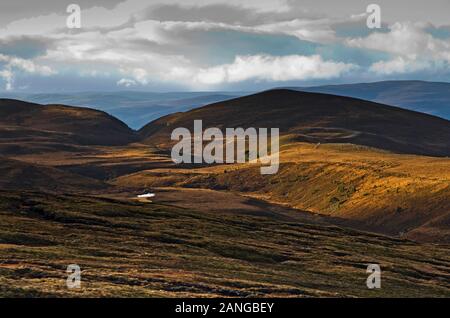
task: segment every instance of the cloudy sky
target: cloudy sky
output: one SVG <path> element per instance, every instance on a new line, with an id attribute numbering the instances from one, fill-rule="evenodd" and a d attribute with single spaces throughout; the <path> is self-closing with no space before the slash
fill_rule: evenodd
<path id="1" fill-rule="evenodd" d="M 280 86 L 301 86 L 336 83 L 366 82 L 389 79 L 416 79 L 442 81 L 450 81 L 450 0 L 339 0 L 148 0 L 39 0 L 0 0 L 0 91 L 21 92 L 49 92 L 135 89 L 148 91 L 215 90 L 254 90 Z M 382 28 L 372 30 L 367 27 L 367 5 L 375 3 L 381 7 Z M 81 29 L 67 28 L 67 6 L 73 2 L 81 7 Z"/>

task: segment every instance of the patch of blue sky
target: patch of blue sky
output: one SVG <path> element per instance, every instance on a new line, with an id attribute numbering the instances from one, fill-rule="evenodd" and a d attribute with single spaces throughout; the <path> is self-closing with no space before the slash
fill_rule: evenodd
<path id="1" fill-rule="evenodd" d="M 315 54 L 317 49 L 322 44 L 301 40 L 293 36 L 285 35 L 278 35 L 258 33 L 249 33 L 233 31 L 211 31 L 204 35 L 207 45 L 201 48 L 211 64 L 224 64 L 232 62 L 237 55 L 258 55 L 262 54 L 275 56 L 298 55 L 305 55 L 307 56 Z"/>
<path id="2" fill-rule="evenodd" d="M 367 27 L 365 19 L 364 21 L 353 22 L 334 24 L 333 28 L 337 37 L 343 38 L 352 37 L 350 38 L 361 37 L 366 37 L 375 32 L 382 33 L 388 33 L 390 30 L 386 24 L 382 24 L 380 29 L 371 29 Z"/>
<path id="3" fill-rule="evenodd" d="M 43 55 L 45 54 L 47 48 L 45 43 L 38 40 L 35 40 L 23 38 L 24 39 L 20 39 L 8 41 L 0 41 L 0 54 L 28 59 Z"/>
<path id="4" fill-rule="evenodd" d="M 435 38 L 446 40 L 450 38 L 450 26 L 446 26 L 436 27 L 431 26 L 427 28 L 426 27 L 426 32 L 427 32 L 433 36 Z"/>
<path id="5" fill-rule="evenodd" d="M 343 44 L 337 43 L 336 44 L 326 45 L 317 48 L 316 53 L 322 56 L 326 60 L 332 60 L 341 62 L 350 63 L 358 65 L 362 67 L 367 67 L 378 61 L 391 59 L 391 55 L 388 53 L 372 50 L 356 48 L 348 47 Z"/>

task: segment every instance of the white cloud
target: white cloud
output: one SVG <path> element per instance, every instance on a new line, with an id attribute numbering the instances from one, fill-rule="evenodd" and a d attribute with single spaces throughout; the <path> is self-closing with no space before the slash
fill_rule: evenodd
<path id="1" fill-rule="evenodd" d="M 11 56 L 0 54 L 0 63 L 4 63 L 3 70 L 0 70 L 0 77 L 3 78 L 6 83 L 5 88 L 7 90 L 13 90 L 14 74 L 14 70 L 21 71 L 28 73 L 35 74 L 43 76 L 49 76 L 55 74 L 56 72 L 48 66 L 36 64 L 34 61 Z"/>
<path id="2" fill-rule="evenodd" d="M 38 65 L 33 62 L 34 61 L 24 59 L 16 58 L 12 58 L 9 63 L 9 65 L 13 68 L 17 68 L 24 71 L 28 73 L 32 73 L 37 74 L 44 76 L 48 76 L 57 73 L 49 67 L 44 65 Z"/>
<path id="3" fill-rule="evenodd" d="M 399 22 L 390 26 L 390 31 L 386 33 L 376 32 L 364 38 L 359 38 L 347 39 L 347 45 L 354 47 L 379 51 L 389 53 L 393 57 L 389 60 L 384 60 L 376 62 L 370 66 L 369 71 L 373 72 L 380 75 L 388 75 L 406 73 L 411 73 L 428 70 L 434 70 L 440 67 L 448 67 L 450 63 L 450 40 L 437 39 L 425 31 L 429 24 L 408 22 L 400 23 Z"/>
<path id="4" fill-rule="evenodd" d="M 221 85 L 251 80 L 257 81 L 276 82 L 281 82 L 295 80 L 325 79 L 336 78 L 347 72 L 357 69 L 358 67 L 352 64 L 324 60 L 319 55 L 305 56 L 297 55 L 281 56 L 259 55 L 251 55 L 249 56 L 237 56 L 233 62 L 229 64 L 225 64 L 209 67 L 202 67 L 186 63 L 184 65 L 176 64 L 164 69 L 157 70 L 150 64 L 146 69 L 142 68 L 129 69 L 123 67 L 120 71 L 125 76 L 117 82 L 117 85 L 128 87 L 138 85 L 147 85 L 151 77 L 156 77 L 165 82 L 177 82 L 192 88 L 203 88 L 217 85 Z"/>
<path id="5" fill-rule="evenodd" d="M 8 91 L 12 90 L 13 86 L 13 73 L 9 70 L 4 70 L 0 71 L 0 77 L 3 78 L 6 84 L 5 85 L 5 89 Z"/>
<path id="6" fill-rule="evenodd" d="M 28 73 L 34 73 L 39 75 L 48 76 L 57 73 L 49 67 L 44 65 L 39 65 L 31 60 L 24 59 L 12 56 L 8 56 L 6 55 L 0 54 L 0 62 L 6 63 L 6 68 L 15 68 L 24 71 Z"/>
<path id="7" fill-rule="evenodd" d="M 142 85 L 146 85 L 148 84 L 148 80 L 149 74 L 146 69 L 140 68 L 136 68 L 132 69 L 122 69 L 120 70 L 122 74 L 125 74 L 133 78 L 131 79 L 122 79 L 117 83 L 118 85 L 133 86 L 138 84 Z"/>
<path id="8" fill-rule="evenodd" d="M 301 40 L 309 41 L 319 43 L 328 43 L 336 40 L 335 33 L 330 27 L 331 21 L 326 19 L 322 20 L 296 19 L 287 21 L 249 26 L 243 25 L 237 25 L 220 22 L 190 21 L 163 21 L 163 22 L 151 20 L 137 23 L 135 27 L 139 35 L 145 38 L 153 40 L 159 43 L 167 43 L 169 39 L 161 37 L 161 31 L 165 31 L 165 37 L 170 36 L 169 32 L 176 34 L 185 31 L 234 31 L 246 33 L 280 35 L 287 35 L 296 37 Z"/>
<path id="9" fill-rule="evenodd" d="M 286 56 L 254 55 L 249 56 L 237 56 L 233 62 L 229 64 L 225 64 L 209 67 L 202 67 L 190 64 L 186 64 L 182 66 L 176 64 L 171 67 L 158 71 L 158 78 L 164 82 L 176 82 L 192 88 L 201 89 L 213 86 L 235 83 L 251 80 L 258 81 L 274 81 L 279 82 L 295 80 L 328 79 L 338 77 L 347 72 L 357 69 L 358 67 L 353 64 L 324 60 L 319 55 L 307 56 L 294 55 Z M 149 69 L 140 68 L 134 69 L 120 69 L 124 77 L 118 81 L 116 85 L 128 87 L 136 85 L 146 85 L 151 78 L 155 76 L 155 69 L 151 69 L 151 64 Z"/>
<path id="10" fill-rule="evenodd" d="M 147 78 L 148 74 L 146 70 L 141 68 L 137 68 L 132 71 L 133 78 L 139 83 L 143 85 L 145 85 L 148 83 Z"/>
<path id="11" fill-rule="evenodd" d="M 264 25 L 256 26 L 252 29 L 257 32 L 265 32 L 273 34 L 284 34 L 294 36 L 302 40 L 310 41 L 318 43 L 327 43 L 336 41 L 335 31 L 331 27 L 332 20 L 326 19 L 293 19 L 295 20 L 285 21 Z"/>
<path id="12" fill-rule="evenodd" d="M 375 50 L 408 56 L 416 55 L 427 48 L 427 44 L 432 38 L 431 36 L 422 32 L 420 26 L 410 23 L 396 23 L 390 27 L 390 32 L 386 33 L 377 32 L 373 33 L 366 37 L 348 39 L 347 44 L 352 47 L 362 48 Z"/>
<path id="13" fill-rule="evenodd" d="M 388 75 L 406 73 L 410 73 L 425 70 L 431 68 L 432 66 L 428 61 L 424 61 L 410 60 L 401 56 L 388 61 L 380 61 L 373 64 L 370 66 L 369 71 L 373 72 L 379 75 Z"/>
<path id="14" fill-rule="evenodd" d="M 138 85 L 137 84 L 136 81 L 135 81 L 131 79 L 122 78 L 117 82 L 117 86 L 122 86 L 127 88 Z"/>
<path id="15" fill-rule="evenodd" d="M 13 22 L 9 24 L 4 28 L 0 30 L 0 37 L 14 36 L 35 35 L 41 35 L 48 34 L 59 28 L 64 28 L 66 25 L 66 20 L 67 16 L 60 15 L 53 13 L 53 14 L 41 16 L 18 20 Z"/>
<path id="16" fill-rule="evenodd" d="M 233 63 L 206 68 L 202 68 L 198 70 L 194 70 L 191 79 L 195 82 L 208 85 L 214 85 L 228 83 L 234 83 L 248 80 L 265 81 L 284 81 L 297 80 L 320 79 L 327 79 L 337 77 L 344 73 L 356 68 L 356 65 L 330 61 L 324 61 L 319 55 L 307 56 L 294 55 L 286 56 L 252 55 L 254 56 L 237 56 Z M 184 72 L 185 77 L 190 72 Z"/>
<path id="17" fill-rule="evenodd" d="M 440 60 L 446 60 L 450 62 L 450 40 L 445 40 L 437 39 L 425 31 L 428 24 L 420 23 L 412 23 L 408 22 L 402 23 L 398 22 L 390 26 L 390 31 L 386 33 L 375 32 L 364 38 L 354 38 L 346 40 L 346 44 L 353 47 L 376 50 L 402 56 L 411 59 L 416 59 L 420 57 L 432 58 Z"/>

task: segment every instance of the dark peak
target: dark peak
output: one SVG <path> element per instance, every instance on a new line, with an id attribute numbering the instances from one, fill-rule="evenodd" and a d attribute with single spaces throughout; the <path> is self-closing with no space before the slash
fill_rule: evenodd
<path id="1" fill-rule="evenodd" d="M 310 142 L 337 143 L 351 143 L 383 149 L 401 153 L 422 154 L 436 156 L 450 156 L 450 122 L 440 118 L 417 112 L 355 98 L 320 93 L 304 92 L 288 89 L 274 89 L 259 93 L 213 104 L 174 116 L 163 118 L 144 127 L 139 132 L 144 141 L 151 144 L 170 145 L 169 136 L 174 127 L 192 127 L 194 120 L 202 119 L 205 127 L 280 127 L 280 133 L 293 136 L 298 140 Z"/>
<path id="2" fill-rule="evenodd" d="M 9 132 L 7 141 L 10 143 L 26 140 L 33 143 L 42 142 L 62 144 L 91 145 L 124 145 L 137 140 L 136 132 L 130 129 L 126 124 L 114 117 L 102 111 L 84 107 L 77 107 L 61 105 L 43 105 L 11 99 L 0 99 L 0 132 L 8 132 L 13 126 L 14 134 Z"/>

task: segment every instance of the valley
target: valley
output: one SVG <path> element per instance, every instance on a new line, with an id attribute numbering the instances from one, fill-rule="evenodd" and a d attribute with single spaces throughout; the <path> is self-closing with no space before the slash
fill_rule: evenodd
<path id="1" fill-rule="evenodd" d="M 128 297 L 450 297 L 450 214 L 450 168 L 449 149 L 450 123 L 440 118 L 364 101 L 327 95 L 275 90 L 162 117 L 136 132 L 106 113 L 65 106 L 44 106 L 8 100 L 0 100 L 0 273 L 0 296 L 85 297 L 113 296 Z M 280 171 L 273 175 L 261 175 L 258 164 L 175 165 L 170 158 L 170 132 L 177 127 L 191 128 L 194 119 L 202 119 L 206 127 L 280 127 Z M 367 264 L 380 264 L 383 272 L 383 289 L 370 291 L 366 286 Z M 70 290 L 65 287 L 66 266 L 78 263 L 82 270 L 82 289 Z M 151 201 L 139 201 L 136 195 L 149 192 L 157 194 Z"/>

